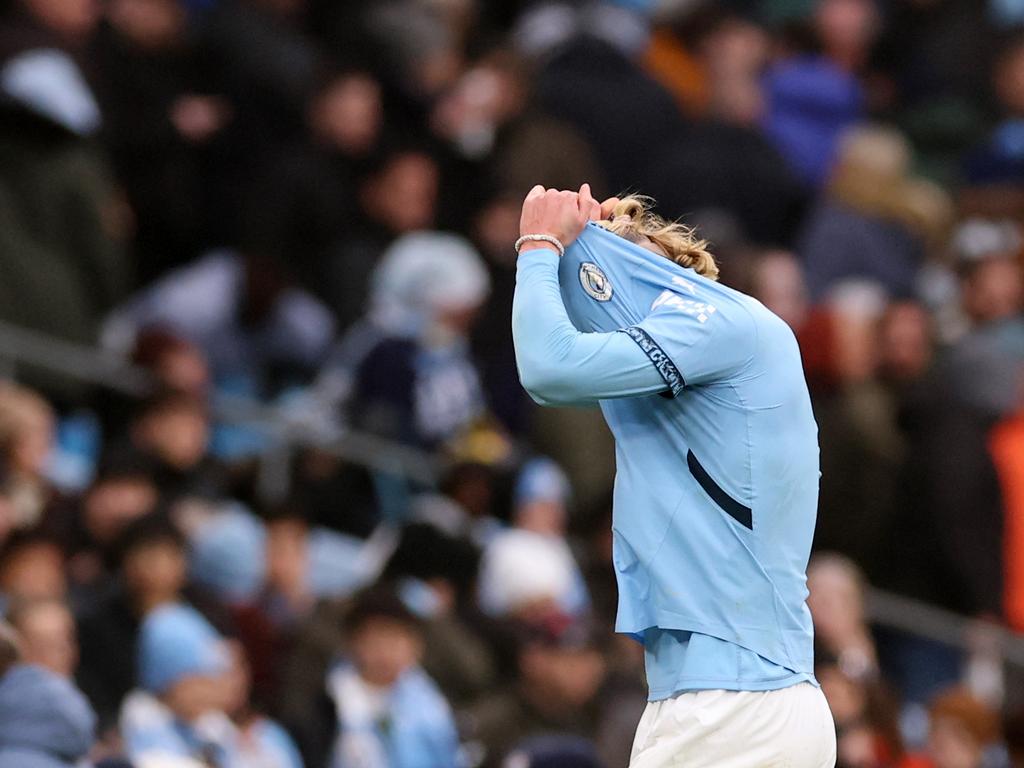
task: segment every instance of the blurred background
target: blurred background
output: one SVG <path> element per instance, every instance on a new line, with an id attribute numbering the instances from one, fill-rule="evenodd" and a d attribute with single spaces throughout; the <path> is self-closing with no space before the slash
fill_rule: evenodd
<path id="1" fill-rule="evenodd" d="M 800 342 L 821 436 L 821 498 L 809 598 L 817 632 L 817 673 L 838 723 L 840 765 L 849 768 L 1019 768 L 1024 765 L 1024 54 L 1023 0 L 580 0 L 4 0 L 0 5 L 0 608 L 0 768 L 56 768 L 78 764 L 147 768 L 412 768 L 624 765 L 646 694 L 641 646 L 611 634 L 616 597 L 610 547 L 611 440 L 597 411 L 536 409 L 518 385 L 509 324 L 520 200 L 532 185 L 646 193 L 712 241 L 727 284 L 754 295 L 791 325 Z"/>

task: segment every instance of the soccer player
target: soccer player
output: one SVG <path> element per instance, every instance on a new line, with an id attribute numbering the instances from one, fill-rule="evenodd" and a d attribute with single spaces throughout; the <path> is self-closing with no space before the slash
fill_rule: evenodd
<path id="1" fill-rule="evenodd" d="M 718 283 L 714 258 L 688 228 L 659 219 L 637 198 L 596 202 L 585 184 L 578 193 L 534 188 L 524 201 L 512 322 L 521 382 L 537 403 L 556 406 L 599 404 L 616 441 L 617 470 L 613 516 L 613 545 L 619 592 L 616 631 L 632 634 L 643 642 L 650 695 L 634 741 L 631 768 L 670 766 L 730 768 L 831 768 L 835 763 L 835 732 L 829 708 L 813 676 L 812 623 L 806 603 L 806 568 L 815 524 L 819 473 L 817 435 L 797 344 L 788 326 L 757 301 Z"/>

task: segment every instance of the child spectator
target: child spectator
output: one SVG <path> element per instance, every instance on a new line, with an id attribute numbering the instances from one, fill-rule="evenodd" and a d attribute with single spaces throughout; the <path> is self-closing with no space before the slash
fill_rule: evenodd
<path id="1" fill-rule="evenodd" d="M 283 730 L 271 721 L 247 714 L 248 674 L 236 648 L 226 642 L 198 612 L 180 603 L 158 608 L 146 617 L 140 629 L 138 667 L 142 688 L 130 694 L 122 706 L 121 729 L 129 758 L 140 763 L 161 758 L 170 766 L 189 766 L 195 763 L 255 768 L 266 764 L 290 768 L 303 768 L 296 750 Z M 232 718 L 241 713 L 241 723 Z"/>
<path id="2" fill-rule="evenodd" d="M 389 766 L 393 768 L 426 768 L 461 765 L 458 738 L 450 707 L 436 686 L 419 665 L 423 645 L 419 623 L 393 592 L 379 587 L 358 597 L 346 617 L 347 654 L 329 671 L 326 682 L 327 698 L 320 712 L 321 722 L 309 720 L 295 726 L 303 733 L 304 756 L 308 765 L 336 768 L 356 768 L 360 766 Z"/>
<path id="3" fill-rule="evenodd" d="M 134 453 L 109 455 L 101 464 L 96 477 L 84 495 L 77 515 L 66 523 L 65 537 L 68 542 L 71 554 L 68 570 L 72 581 L 81 587 L 97 587 L 108 576 L 107 559 L 120 534 L 130 524 L 154 510 L 159 500 L 152 463 Z"/>
<path id="4" fill-rule="evenodd" d="M 147 614 L 161 606 L 179 601 L 186 582 L 186 558 L 184 537 L 176 527 L 160 514 L 151 514 L 132 523 L 122 532 L 113 548 L 118 566 L 118 577 L 112 591 L 82 613 L 79 624 L 81 655 L 79 682 L 98 711 L 102 729 L 114 722 L 121 702 L 136 683 L 136 646 L 140 623 Z M 111 655 L 110 648 L 120 649 L 116 655 Z"/>
<path id="5" fill-rule="evenodd" d="M 207 455 L 210 432 L 209 418 L 205 404 L 193 395 L 176 392 L 170 392 L 156 397 L 146 404 L 131 427 L 131 439 L 133 446 L 153 461 L 156 469 L 156 482 L 163 496 L 169 500 L 191 497 L 212 498 L 220 494 L 220 479 L 216 468 Z"/>

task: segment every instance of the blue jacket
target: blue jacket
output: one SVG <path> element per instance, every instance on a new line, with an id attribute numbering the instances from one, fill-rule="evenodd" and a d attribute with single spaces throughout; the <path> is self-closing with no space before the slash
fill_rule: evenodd
<path id="1" fill-rule="evenodd" d="M 0 768 L 68 768 L 86 756 L 94 741 L 95 715 L 83 694 L 68 681 L 40 667 L 20 665 L 9 670 L 0 680 Z"/>

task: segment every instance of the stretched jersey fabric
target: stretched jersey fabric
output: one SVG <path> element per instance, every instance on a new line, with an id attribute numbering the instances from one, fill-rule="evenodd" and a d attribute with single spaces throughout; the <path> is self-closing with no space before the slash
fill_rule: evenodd
<path id="1" fill-rule="evenodd" d="M 812 633 L 805 574 L 815 522 L 819 476 L 817 434 L 796 341 L 787 325 L 756 301 L 591 224 L 559 261 L 555 253 L 536 249 L 520 256 L 512 320 L 521 377 L 527 390 L 541 402 L 567 404 L 598 402 L 616 439 L 617 471 L 613 512 L 614 558 L 620 594 L 616 630 L 639 635 L 651 627 L 695 632 L 726 640 L 796 673 L 813 674 Z M 636 350 L 649 362 L 640 366 Z"/>

